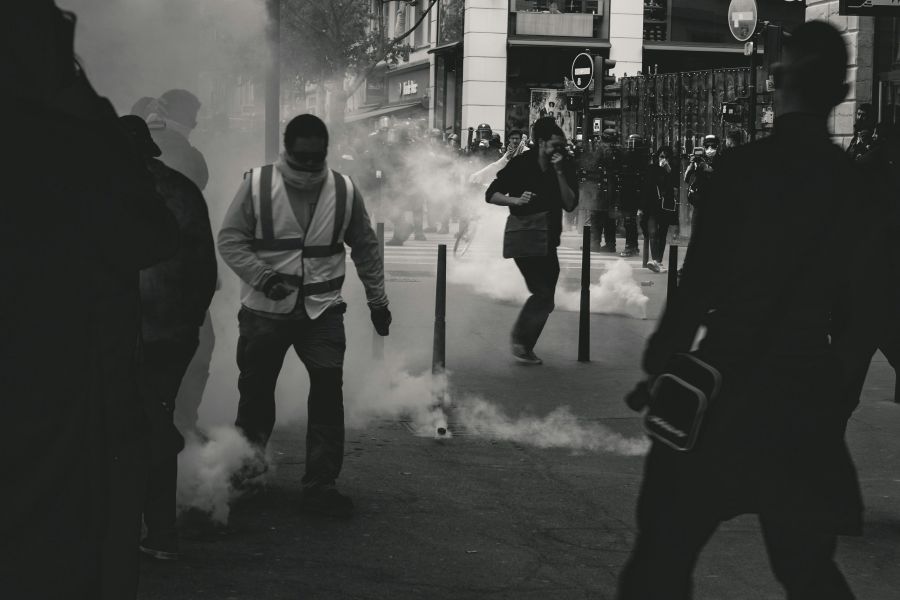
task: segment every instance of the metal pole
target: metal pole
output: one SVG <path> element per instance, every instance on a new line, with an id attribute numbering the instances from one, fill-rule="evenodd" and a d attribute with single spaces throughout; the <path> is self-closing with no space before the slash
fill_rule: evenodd
<path id="1" fill-rule="evenodd" d="M 377 360 L 383 359 L 384 355 L 384 338 L 373 331 L 373 357 Z M 385 254 L 384 247 L 384 223 L 378 222 L 376 227 L 376 231 L 383 268 L 386 275 L 386 267 L 384 263 L 384 258 Z"/>
<path id="2" fill-rule="evenodd" d="M 650 221 L 648 217 L 646 229 L 642 231 L 644 237 L 643 244 L 643 259 L 642 257 L 643 268 L 647 268 L 650 257 Z M 638 225 L 640 225 L 640 221 L 639 219 Z"/>
<path id="3" fill-rule="evenodd" d="M 590 283 L 591 255 L 590 250 L 591 230 L 591 226 L 584 226 L 583 231 L 581 287 L 578 352 L 578 362 L 590 362 Z"/>
<path id="4" fill-rule="evenodd" d="M 678 283 L 678 254 L 679 246 L 675 244 L 671 244 L 669 247 L 669 261 L 668 272 L 667 295 L 667 304 L 676 296 Z"/>
<path id="5" fill-rule="evenodd" d="M 433 374 L 443 373 L 445 367 L 446 325 L 445 321 L 446 311 L 446 266 L 447 262 L 446 253 L 447 248 L 446 244 L 439 244 L 438 249 L 438 256 L 435 307 L 434 337 L 433 348 Z"/>
<path id="6" fill-rule="evenodd" d="M 756 115 L 757 93 L 757 42 L 758 36 L 754 35 L 751 39 L 752 49 L 750 56 L 750 79 L 749 102 L 749 141 L 752 142 L 756 140 Z"/>
<path id="7" fill-rule="evenodd" d="M 280 107 L 280 44 L 281 0 L 267 0 L 269 16 L 268 34 L 270 49 L 270 56 L 265 75 L 266 96 L 265 101 L 265 154 L 267 163 L 272 163 L 277 160 L 279 151 Z"/>

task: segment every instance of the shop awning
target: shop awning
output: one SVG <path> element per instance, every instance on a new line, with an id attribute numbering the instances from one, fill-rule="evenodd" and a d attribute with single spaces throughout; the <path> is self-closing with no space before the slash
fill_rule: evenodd
<path id="1" fill-rule="evenodd" d="M 349 123 L 363 120 L 371 118 L 375 118 L 404 111 L 416 107 L 423 109 L 421 100 L 407 103 L 381 107 L 377 109 L 365 112 L 348 115 L 345 116 L 345 122 Z"/>
<path id="2" fill-rule="evenodd" d="M 458 49 L 462 46 L 462 41 L 457 41 L 438 46 L 430 49 L 427 52 L 427 54 L 437 54 L 447 52 Z"/>
<path id="3" fill-rule="evenodd" d="M 508 40 L 509 46 L 518 47 L 567 47 L 590 48 L 610 48 L 610 41 L 593 38 L 572 37 L 564 36 L 511 36 Z"/>

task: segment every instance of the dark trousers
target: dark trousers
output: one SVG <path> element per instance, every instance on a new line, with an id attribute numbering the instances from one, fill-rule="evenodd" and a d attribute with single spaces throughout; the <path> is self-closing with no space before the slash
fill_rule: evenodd
<path id="1" fill-rule="evenodd" d="M 266 318 L 242 309 L 239 314 L 239 337 L 237 353 L 237 361 L 240 372 L 238 384 L 240 395 L 236 425 L 246 436 L 251 443 L 262 449 L 267 443 L 275 424 L 275 386 L 287 351 L 292 346 L 307 369 L 310 381 L 306 446 L 306 472 L 302 481 L 305 488 L 333 484 L 342 468 L 344 437 L 344 417 L 342 387 L 342 368 L 346 343 L 343 320 L 344 305 L 328 311 L 315 320 L 278 320 Z"/>
<path id="2" fill-rule="evenodd" d="M 638 227 L 637 210 L 622 210 L 625 233 L 625 239 L 626 249 L 634 249 L 638 248 Z"/>
<path id="3" fill-rule="evenodd" d="M 215 345 L 215 336 L 210 314 L 207 312 L 205 320 L 199 331 L 199 344 L 183 378 L 175 402 L 175 423 L 179 430 L 185 434 L 196 429 L 198 418 L 198 412 L 209 377 L 210 366 Z"/>
<path id="4" fill-rule="evenodd" d="M 526 301 L 513 328 L 511 338 L 513 344 L 521 344 L 530 350 L 535 346 L 548 318 L 554 308 L 555 291 L 560 273 L 557 251 L 554 247 L 548 256 L 536 257 L 515 258 L 516 264 L 524 278 L 528 289 L 531 295 Z"/>
<path id="5" fill-rule="evenodd" d="M 152 440 L 152 455 L 143 508 L 144 519 L 149 537 L 164 543 L 173 543 L 176 539 L 176 505 L 177 455 L 183 444 L 183 440 L 175 427 L 173 418 L 177 396 L 183 379 L 198 346 L 198 339 L 180 341 L 150 342 L 144 344 L 139 371 L 139 382 L 141 394 L 150 416 Z"/>
<path id="6" fill-rule="evenodd" d="M 666 247 L 667 235 L 669 227 L 668 221 L 655 216 L 649 216 L 645 213 L 641 220 L 641 227 L 643 234 L 649 238 L 650 242 L 650 258 L 658 262 L 663 262 Z"/>
<path id="7" fill-rule="evenodd" d="M 620 577 L 617 600 L 690 600 L 692 596 L 692 573 L 701 551 L 720 524 L 720 509 L 707 501 L 709 494 L 700 491 L 692 496 L 686 493 L 673 494 L 673 485 L 678 485 L 668 473 L 662 473 L 649 467 L 651 456 L 648 461 L 637 509 L 638 534 L 633 551 Z M 785 589 L 789 600 L 848 600 L 854 597 L 835 562 L 836 536 L 799 523 L 762 514 L 759 518 L 766 547 L 775 576 Z M 655 447 L 650 454 L 660 451 Z"/>
<path id="8" fill-rule="evenodd" d="M 616 245 L 616 224 L 615 219 L 610 216 L 606 209 L 601 211 L 591 211 L 591 227 L 592 249 L 598 249 L 605 244 L 607 248 L 614 249 Z"/>

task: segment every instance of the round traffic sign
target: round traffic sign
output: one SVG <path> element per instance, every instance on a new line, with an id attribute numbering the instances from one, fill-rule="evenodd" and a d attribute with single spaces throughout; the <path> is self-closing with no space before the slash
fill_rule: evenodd
<path id="1" fill-rule="evenodd" d="M 755 33 L 758 21 L 758 8 L 755 0 L 731 0 L 728 11 L 728 25 L 731 32 L 737 41 L 742 42 L 748 41 Z"/>
<path id="2" fill-rule="evenodd" d="M 576 88 L 582 91 L 587 90 L 593 79 L 594 62 L 592 57 L 586 53 L 579 53 L 573 61 L 571 70 L 572 80 Z"/>

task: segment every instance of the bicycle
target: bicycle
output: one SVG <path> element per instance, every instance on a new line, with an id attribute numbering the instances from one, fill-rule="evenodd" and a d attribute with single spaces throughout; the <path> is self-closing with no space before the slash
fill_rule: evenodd
<path id="1" fill-rule="evenodd" d="M 459 258 L 465 255 L 473 243 L 477 230 L 478 218 L 468 218 L 470 219 L 460 220 L 460 229 L 456 235 L 453 250 L 454 257 Z"/>

